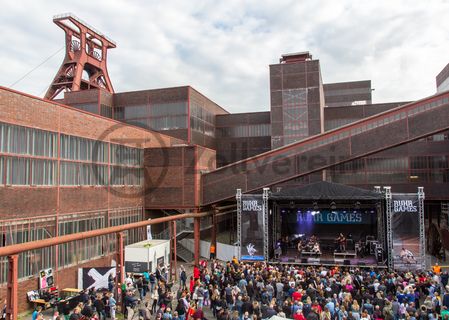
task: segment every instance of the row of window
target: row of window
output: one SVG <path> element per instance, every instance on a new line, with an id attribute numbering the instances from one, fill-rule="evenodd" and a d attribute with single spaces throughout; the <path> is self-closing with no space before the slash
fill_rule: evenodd
<path id="1" fill-rule="evenodd" d="M 108 180 L 108 166 L 89 163 L 67 162 L 62 161 L 60 164 L 60 185 L 74 186 L 85 185 L 93 186 L 98 185 L 118 185 L 139 186 L 143 185 L 144 174 L 142 168 L 138 168 L 117 166 L 111 166 L 111 174 Z M 53 186 L 57 184 L 57 161 L 16 157 L 0 157 L 0 185 L 22 185 L 45 186 Z"/>
<path id="2" fill-rule="evenodd" d="M 87 161 L 103 163 L 108 163 L 108 144 L 104 142 L 73 136 L 61 134 L 60 138 L 61 156 L 62 159 L 75 160 Z"/>
<path id="3" fill-rule="evenodd" d="M 195 117 L 190 117 L 190 122 L 191 130 L 201 133 L 208 136 L 214 137 L 215 135 L 215 126 L 212 124 Z"/>
<path id="4" fill-rule="evenodd" d="M 138 118 L 158 117 L 187 115 L 187 103 L 182 101 L 181 102 L 159 103 L 154 103 L 138 105 L 133 105 L 122 107 L 116 107 L 114 111 L 114 118 L 118 120 L 126 120 Z"/>
<path id="5" fill-rule="evenodd" d="M 442 155 L 444 156 L 423 156 L 401 157 L 377 158 L 364 158 L 351 161 L 334 167 L 333 171 L 340 172 L 356 172 L 365 170 L 368 171 L 384 171 L 388 172 L 393 171 L 404 171 L 410 169 L 445 169 L 449 168 L 449 156 Z"/>
<path id="6" fill-rule="evenodd" d="M 338 96 L 348 95 L 365 94 L 371 94 L 371 88 L 367 87 L 363 87 L 361 88 L 341 89 L 335 89 L 333 90 L 325 89 L 324 92 L 325 97 Z"/>
<path id="7" fill-rule="evenodd" d="M 14 125 L 4 123 L 0 123 L 0 152 L 5 153 L 24 154 L 28 155 L 50 157 L 50 158 L 57 157 L 57 135 L 56 133 Z"/>
<path id="8" fill-rule="evenodd" d="M 111 173 L 108 180 L 108 167 L 104 165 L 90 164 L 67 162 L 61 162 L 60 185 L 73 186 L 88 185 L 92 186 L 99 185 L 108 185 L 108 181 L 110 185 L 125 186 L 139 186 L 143 185 L 144 174 L 142 168 L 136 168 L 116 166 L 111 166 Z"/>
<path id="9" fill-rule="evenodd" d="M 127 146 L 114 144 L 110 144 L 111 152 L 110 156 L 110 160 L 111 164 L 138 166 L 141 167 L 143 166 L 144 156 L 144 150 Z"/>
<path id="10" fill-rule="evenodd" d="M 346 184 L 379 184 L 381 185 L 390 184 L 411 183 L 409 182 L 420 183 L 449 183 L 449 170 L 445 169 L 438 170 L 413 170 L 407 171 L 385 172 L 364 172 L 366 171 L 347 173 L 341 173 L 330 170 L 327 176 L 327 180 L 331 182 Z"/>
<path id="11" fill-rule="evenodd" d="M 0 153 L 8 153 L 53 158 L 57 158 L 57 134 L 52 132 L 3 123 L 0 122 Z M 101 141 L 93 140 L 64 134 L 60 134 L 60 156 L 62 159 L 104 163 L 108 163 L 108 152 L 109 144 Z M 126 146 L 114 144 L 110 144 L 111 152 L 111 163 L 115 164 L 143 166 L 143 150 Z"/>
<path id="12" fill-rule="evenodd" d="M 252 137 L 271 136 L 271 124 L 257 124 L 255 125 L 240 125 L 229 127 L 222 127 L 216 128 L 218 137 Z"/>
<path id="13" fill-rule="evenodd" d="M 211 112 L 201 106 L 193 100 L 191 103 L 190 108 L 190 116 L 194 118 L 196 118 L 211 124 L 215 124 L 215 115 Z"/>
<path id="14" fill-rule="evenodd" d="M 97 211 L 71 214 L 63 214 L 58 217 L 58 235 L 64 235 L 99 229 L 104 227 L 121 225 L 141 221 L 143 217 L 143 211 L 141 207 L 113 209 L 109 213 L 105 211 L 95 212 Z M 57 219 L 53 216 L 46 218 L 10 221 L 0 221 L 0 247 L 31 241 L 47 239 L 55 235 Z M 115 235 L 99 237 L 58 245 L 58 268 L 64 268 L 80 262 L 96 259 L 106 254 L 115 252 Z M 49 247 L 19 254 L 18 278 L 25 278 L 36 274 L 43 269 L 55 267 L 55 247 Z M 143 240 L 145 233 L 140 229 L 134 229 L 125 231 L 125 245 L 134 243 Z M 0 257 L 0 283 L 4 284 L 7 280 L 7 257 Z"/>

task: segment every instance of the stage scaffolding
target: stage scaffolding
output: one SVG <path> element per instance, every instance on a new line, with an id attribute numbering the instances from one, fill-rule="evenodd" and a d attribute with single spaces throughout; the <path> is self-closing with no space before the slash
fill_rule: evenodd
<path id="1" fill-rule="evenodd" d="M 386 216 L 387 246 L 387 264 L 389 269 L 393 269 L 393 249 L 392 226 L 392 200 L 391 187 L 387 186 L 388 187 L 384 187 L 385 201 L 386 199 L 385 208 Z"/>
<path id="2" fill-rule="evenodd" d="M 237 212 L 237 239 L 238 253 L 238 257 L 240 261 L 241 255 L 241 226 L 242 220 L 241 222 L 242 202 L 242 194 L 241 189 L 237 189 L 236 192 Z"/>
<path id="3" fill-rule="evenodd" d="M 420 235 L 419 233 L 420 239 L 420 249 L 422 266 L 422 270 L 426 270 L 426 247 L 425 230 L 424 209 L 424 201 L 425 197 L 424 188 L 422 187 L 418 187 L 418 191 L 419 221 L 420 230 L 419 228 Z"/>
<path id="4" fill-rule="evenodd" d="M 388 255 L 387 264 L 389 269 L 392 270 L 398 268 L 395 266 L 394 257 L 393 229 L 392 224 L 394 211 L 393 208 L 393 195 L 391 191 L 391 187 L 387 186 L 383 188 L 384 190 L 385 199 L 386 225 L 387 247 L 387 257 Z M 421 271 L 426 269 L 426 240 L 425 231 L 424 208 L 424 203 L 425 195 L 423 187 L 418 187 L 418 192 L 414 194 L 407 194 L 410 195 L 417 195 L 418 199 L 418 208 L 419 238 L 419 256 L 421 264 L 420 267 Z"/>
<path id="5" fill-rule="evenodd" d="M 269 260 L 269 207 L 268 208 L 269 193 L 270 189 L 264 187 L 262 197 L 262 208 L 261 212 L 263 216 L 263 254 L 265 261 Z M 241 260 L 242 235 L 242 194 L 241 189 L 236 189 L 237 215 L 237 236 L 238 256 Z M 252 196 L 250 195 L 244 195 L 247 196 Z"/>

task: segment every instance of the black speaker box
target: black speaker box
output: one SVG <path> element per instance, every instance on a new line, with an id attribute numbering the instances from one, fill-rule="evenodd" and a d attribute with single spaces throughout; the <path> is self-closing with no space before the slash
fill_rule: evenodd
<path id="1" fill-rule="evenodd" d="M 295 259 L 293 258 L 288 258 L 288 262 L 295 262 Z"/>
<path id="2" fill-rule="evenodd" d="M 308 259 L 306 258 L 302 258 L 301 260 L 301 264 L 302 263 L 306 264 L 308 261 Z"/>
<path id="3" fill-rule="evenodd" d="M 351 260 L 345 259 L 344 261 L 344 265 L 350 265 L 351 264 L 350 261 Z"/>

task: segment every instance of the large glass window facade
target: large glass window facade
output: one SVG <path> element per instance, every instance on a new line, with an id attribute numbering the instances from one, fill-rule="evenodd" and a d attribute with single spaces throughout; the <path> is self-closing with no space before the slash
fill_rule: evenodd
<path id="1" fill-rule="evenodd" d="M 73 136 L 61 134 L 61 159 L 75 160 L 88 161 L 94 162 L 107 163 L 108 159 L 108 144 L 104 142 Z"/>
<path id="2" fill-rule="evenodd" d="M 101 186 L 108 185 L 110 180 L 112 185 L 143 186 L 143 149 L 108 143 L 64 134 L 60 134 L 60 161 L 59 184 L 63 186 Z M 58 152 L 57 145 L 57 137 L 56 133 L 19 126 L 0 123 L 0 152 L 12 155 L 0 156 L 0 185 L 14 185 L 53 186 L 58 184 L 57 178 L 58 172 L 56 156 Z M 109 152 L 111 164 L 111 177 L 108 176 L 108 170 Z M 13 156 L 17 154 L 22 156 Z"/>
<path id="3" fill-rule="evenodd" d="M 212 112 L 208 111 L 205 105 L 201 101 L 196 99 L 192 96 L 190 107 L 190 122 L 191 130 L 198 132 L 207 136 L 215 137 L 215 116 Z"/>
<path id="4" fill-rule="evenodd" d="M 187 127 L 187 102 L 183 101 L 178 102 L 156 103 L 151 103 L 139 105 L 132 105 L 114 108 L 115 119 L 124 121 L 124 122 L 148 129 L 159 131 L 169 130 L 186 129 Z"/>
<path id="5" fill-rule="evenodd" d="M 46 131 L 8 124 L 4 123 L 0 123 L 0 152 L 6 153 L 48 157 L 52 158 L 57 157 L 57 133 Z"/>
<path id="6" fill-rule="evenodd" d="M 217 133 L 217 137 L 254 137 L 271 136 L 271 124 L 256 124 L 254 125 L 242 125 L 226 127 L 220 127 L 216 128 Z"/>

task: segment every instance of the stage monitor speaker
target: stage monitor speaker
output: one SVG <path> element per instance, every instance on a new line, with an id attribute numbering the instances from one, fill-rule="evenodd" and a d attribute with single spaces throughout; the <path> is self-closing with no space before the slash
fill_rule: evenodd
<path id="1" fill-rule="evenodd" d="M 344 265 L 351 265 L 350 260 L 346 259 L 344 261 Z"/>
<path id="2" fill-rule="evenodd" d="M 361 266 L 366 266 L 366 263 L 364 262 L 359 262 L 358 265 Z"/>
<path id="3" fill-rule="evenodd" d="M 288 262 L 295 262 L 295 259 L 293 258 L 288 258 Z"/>
<path id="4" fill-rule="evenodd" d="M 378 246 L 375 251 L 376 251 L 376 259 L 378 263 L 382 263 L 384 259 L 383 258 L 383 250 L 381 246 Z"/>
<path id="5" fill-rule="evenodd" d="M 301 260 L 301 264 L 302 263 L 306 264 L 308 261 L 308 259 L 306 258 L 302 258 Z"/>

